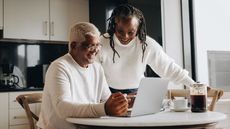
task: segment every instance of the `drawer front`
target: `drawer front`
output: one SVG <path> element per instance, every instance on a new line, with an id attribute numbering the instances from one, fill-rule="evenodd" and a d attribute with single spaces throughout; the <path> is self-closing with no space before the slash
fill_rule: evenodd
<path id="1" fill-rule="evenodd" d="M 9 120 L 9 124 L 12 125 L 27 124 L 28 124 L 28 120 L 24 109 L 10 109 L 9 112 L 10 112 L 9 115 L 10 113 Z M 33 112 L 35 111 L 35 107 L 34 105 L 31 109 L 32 113 Z"/>
<path id="2" fill-rule="evenodd" d="M 29 125 L 27 124 L 23 124 L 25 125 L 20 125 L 10 126 L 9 129 L 30 129 Z"/>
<path id="3" fill-rule="evenodd" d="M 10 109 L 21 108 L 20 104 L 16 101 L 16 97 L 21 94 L 26 94 L 33 93 L 35 92 L 13 92 L 9 93 L 9 107 Z"/>
<path id="4" fill-rule="evenodd" d="M 16 97 L 21 94 L 23 93 L 19 92 L 16 92 L 14 93 L 9 93 L 9 108 L 20 108 L 21 107 L 20 104 L 16 101 Z"/>

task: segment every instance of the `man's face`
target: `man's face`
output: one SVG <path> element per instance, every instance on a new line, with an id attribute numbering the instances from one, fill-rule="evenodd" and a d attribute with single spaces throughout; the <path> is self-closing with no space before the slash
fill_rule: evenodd
<path id="1" fill-rule="evenodd" d="M 100 49 L 101 48 L 101 44 L 99 43 L 99 39 L 95 37 L 88 35 L 86 37 L 86 41 L 79 43 L 73 43 L 72 51 L 71 54 L 75 60 L 80 66 L 84 67 L 88 67 L 88 64 L 90 64 L 94 62 L 96 55 Z"/>

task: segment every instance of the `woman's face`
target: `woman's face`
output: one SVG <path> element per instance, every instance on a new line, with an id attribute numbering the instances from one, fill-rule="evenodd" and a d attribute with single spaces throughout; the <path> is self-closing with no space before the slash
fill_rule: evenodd
<path id="1" fill-rule="evenodd" d="M 121 19 L 116 19 L 116 22 L 115 33 L 118 39 L 122 44 L 127 45 L 130 41 L 136 37 L 138 29 L 139 23 L 137 18 L 135 17 L 129 17 L 131 18 Z"/>

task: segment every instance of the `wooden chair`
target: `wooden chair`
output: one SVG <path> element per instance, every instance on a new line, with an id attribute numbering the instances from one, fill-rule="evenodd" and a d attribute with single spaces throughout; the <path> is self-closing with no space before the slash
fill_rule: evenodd
<path id="1" fill-rule="evenodd" d="M 211 111 L 213 111 L 215 109 L 215 105 L 218 100 L 219 100 L 222 95 L 223 97 L 223 90 L 215 88 L 212 88 L 208 87 L 208 91 L 207 91 L 208 93 L 207 94 L 208 98 L 212 98 L 211 101 L 211 102 L 208 106 L 208 110 Z M 175 99 L 175 97 L 184 97 L 188 98 L 190 97 L 189 95 L 190 93 L 188 89 L 171 89 L 169 90 L 168 91 L 168 99 Z"/>
<path id="2" fill-rule="evenodd" d="M 35 124 L 34 120 L 38 121 L 39 117 L 31 111 L 29 103 L 30 104 L 41 103 L 42 95 L 42 93 L 33 93 L 29 94 L 22 94 L 16 97 L 16 99 L 18 102 L 23 108 L 24 109 L 28 119 L 30 127 L 30 129 L 37 129 L 35 128 Z"/>

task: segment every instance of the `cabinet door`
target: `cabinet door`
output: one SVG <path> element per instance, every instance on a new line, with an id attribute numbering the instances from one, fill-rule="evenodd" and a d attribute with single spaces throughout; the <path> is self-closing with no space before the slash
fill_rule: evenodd
<path id="1" fill-rule="evenodd" d="M 89 21 L 89 4 L 88 0 L 50 0 L 50 39 L 53 40 L 64 41 L 68 41 L 68 37 L 69 29 L 74 23 L 81 21 Z"/>
<path id="2" fill-rule="evenodd" d="M 8 93 L 0 93 L 0 105 L 1 103 L 0 110 L 0 129 L 8 129 Z"/>
<path id="3" fill-rule="evenodd" d="M 29 39 L 48 40 L 49 38 L 48 34 L 50 33 L 48 31 L 49 27 L 49 0 L 5 0 L 4 3 L 4 38 L 10 38 Z"/>
<path id="4" fill-rule="evenodd" d="M 9 125 L 16 125 L 29 124 L 28 119 L 26 115 L 25 110 L 21 108 L 17 108 L 19 109 L 10 109 L 9 112 Z M 33 105 L 34 107 L 30 108 L 34 113 L 35 109 L 34 106 L 35 107 L 34 105 Z"/>

